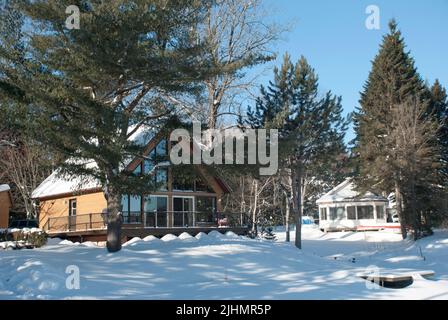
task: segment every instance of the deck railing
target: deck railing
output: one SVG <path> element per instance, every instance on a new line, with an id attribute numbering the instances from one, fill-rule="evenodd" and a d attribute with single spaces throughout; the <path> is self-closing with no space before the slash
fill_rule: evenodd
<path id="1" fill-rule="evenodd" d="M 219 212 L 189 211 L 154 211 L 152 212 L 144 212 L 143 215 L 139 212 L 126 212 L 121 215 L 123 224 L 137 227 L 152 228 L 168 228 L 211 227 L 233 227 L 246 226 L 248 223 L 248 218 L 246 214 L 239 213 Z M 88 214 L 82 214 L 74 216 L 56 217 L 50 217 L 43 227 L 44 231 L 51 232 L 82 231 L 100 229 L 105 229 L 107 226 L 108 213 L 90 213 Z"/>

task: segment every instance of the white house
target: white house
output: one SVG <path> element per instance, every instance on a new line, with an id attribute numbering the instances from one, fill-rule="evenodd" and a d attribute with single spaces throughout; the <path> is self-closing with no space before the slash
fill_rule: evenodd
<path id="1" fill-rule="evenodd" d="M 343 182 L 321 197 L 316 202 L 319 207 L 319 228 L 326 231 L 345 230 L 377 230 L 389 228 L 399 229 L 399 224 L 395 223 L 388 223 L 386 210 L 388 206 L 388 200 L 383 196 L 368 192 L 364 194 L 360 194 L 356 191 L 353 183 L 349 177 Z"/>

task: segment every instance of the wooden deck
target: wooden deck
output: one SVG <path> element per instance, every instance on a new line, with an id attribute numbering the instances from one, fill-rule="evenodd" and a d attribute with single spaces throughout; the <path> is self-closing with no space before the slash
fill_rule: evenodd
<path id="1" fill-rule="evenodd" d="M 247 226 L 235 227 L 208 227 L 168 228 L 152 228 L 132 227 L 124 226 L 122 229 L 122 242 L 125 242 L 135 237 L 143 238 L 150 235 L 153 235 L 157 237 L 162 237 L 168 234 L 179 235 L 185 231 L 193 236 L 201 232 L 208 233 L 212 231 L 217 231 L 224 234 L 228 231 L 231 231 L 239 235 L 246 235 L 249 229 Z M 48 233 L 50 238 L 57 238 L 66 239 L 79 242 L 90 241 L 106 241 L 107 230 L 103 228 L 104 229 L 95 229 L 79 231 L 52 232 Z"/>
<path id="2" fill-rule="evenodd" d="M 401 272 L 382 274 L 374 275 L 376 274 L 358 274 L 358 276 L 368 281 L 379 284 L 381 286 L 389 288 L 403 288 L 408 286 L 412 284 L 415 276 L 420 277 L 426 279 L 430 279 L 435 276 L 435 272 L 431 270 L 421 270 L 423 271 L 416 270 L 418 271 L 405 272 Z"/>

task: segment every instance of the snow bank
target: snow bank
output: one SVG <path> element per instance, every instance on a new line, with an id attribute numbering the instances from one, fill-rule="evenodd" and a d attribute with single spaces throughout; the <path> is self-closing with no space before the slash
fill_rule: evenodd
<path id="1" fill-rule="evenodd" d="M 15 249 L 16 247 L 16 242 L 14 241 L 3 241 L 5 242 L 0 242 L 0 249 L 6 250 L 9 249 Z"/>
<path id="2" fill-rule="evenodd" d="M 177 238 L 176 236 L 172 234 L 168 234 L 164 236 L 161 239 L 161 240 L 166 242 L 178 240 L 178 236 Z"/>
<path id="3" fill-rule="evenodd" d="M 188 240 L 195 239 L 196 241 L 196 238 L 195 238 L 188 233 L 186 232 L 184 232 L 178 236 L 178 239 L 183 240 Z"/>
<path id="4" fill-rule="evenodd" d="M 98 244 L 95 242 L 90 241 L 86 241 L 81 243 L 83 246 L 90 247 L 98 247 Z"/>
<path id="5" fill-rule="evenodd" d="M 238 235 L 231 231 L 227 231 L 225 235 L 230 238 L 240 238 Z"/>
<path id="6" fill-rule="evenodd" d="M 202 241 L 188 241 L 188 236 L 166 235 L 163 241 L 172 241 L 168 244 L 150 236 L 147 240 L 135 239 L 130 246 L 126 246 L 118 253 L 108 254 L 106 249 L 95 249 L 65 240 L 56 245 L 51 244 L 35 250 L 5 250 L 0 252 L 0 299 L 206 299 L 388 299 L 448 299 L 448 230 L 436 232 L 433 236 L 416 241 L 396 241 L 383 235 L 377 235 L 363 239 L 353 233 L 324 234 L 308 230 L 311 237 L 303 240 L 303 249 L 299 252 L 292 243 L 264 241 L 255 241 L 229 234 L 223 235 L 199 233 L 194 238 Z M 417 277 L 413 284 L 403 289 L 390 289 L 374 286 L 357 276 L 368 271 L 370 266 L 376 266 L 381 274 L 415 273 L 419 270 L 434 270 L 436 275 L 433 281 Z M 81 276 L 79 290 L 66 289 L 67 267 L 73 265 L 79 268 Z M 122 272 L 131 268 L 133 272 Z"/>
<path id="7" fill-rule="evenodd" d="M 124 247 L 138 243 L 144 240 L 142 240 L 142 239 L 138 237 L 135 237 L 130 240 L 126 242 L 122 245 Z"/>
<path id="8" fill-rule="evenodd" d="M 212 231 L 208 234 L 209 237 L 220 238 L 224 237 L 225 236 L 221 233 L 217 231 L 214 230 Z"/>
<path id="9" fill-rule="evenodd" d="M 48 238 L 47 242 L 45 246 L 50 246 L 57 245 L 61 244 L 61 243 L 63 240 L 59 238 Z"/>
<path id="10" fill-rule="evenodd" d="M 147 242 L 151 242 L 153 241 L 157 242 L 161 241 L 160 239 L 152 235 L 150 235 L 148 236 L 144 238 L 143 237 L 143 241 Z"/>
<path id="11" fill-rule="evenodd" d="M 73 242 L 69 240 L 63 240 L 59 242 L 60 245 L 64 245 L 77 246 L 81 244 L 78 242 Z"/>
<path id="12" fill-rule="evenodd" d="M 208 238 L 208 235 L 207 234 L 203 232 L 200 232 L 194 237 L 199 240 Z"/>
<path id="13" fill-rule="evenodd" d="M 10 228 L 6 230 L 10 233 L 12 233 L 21 232 L 25 234 L 34 233 L 40 233 L 44 231 L 38 228 L 21 228 L 23 229 L 15 228 Z"/>

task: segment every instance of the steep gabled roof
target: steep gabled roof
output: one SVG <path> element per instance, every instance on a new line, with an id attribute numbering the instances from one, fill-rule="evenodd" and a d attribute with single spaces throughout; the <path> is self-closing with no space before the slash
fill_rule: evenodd
<path id="1" fill-rule="evenodd" d="M 32 193 L 32 198 L 36 199 L 49 198 L 68 194 L 72 194 L 75 192 L 97 192 L 101 190 L 101 184 L 98 179 L 91 177 L 82 177 L 74 175 L 64 175 L 57 169 L 38 186 Z M 141 146 L 149 146 L 153 139 L 157 138 L 159 132 L 153 128 L 146 128 L 142 126 L 130 136 L 129 140 Z M 225 193 L 231 192 L 230 187 L 219 177 L 212 177 L 223 191 Z M 130 168 L 136 165 L 135 164 L 134 158 L 128 158 L 123 164 L 123 168 Z M 87 168 L 93 168 L 97 167 L 97 163 L 93 160 L 87 160 L 83 162 Z M 133 129 L 131 127 L 129 131 L 130 133 Z"/>
<path id="2" fill-rule="evenodd" d="M 42 182 L 32 193 L 32 198 L 43 198 L 72 193 L 78 191 L 96 190 L 101 188 L 101 184 L 100 181 L 92 177 L 82 177 L 74 175 L 61 174 L 60 170 L 56 169 L 53 173 Z M 140 146 L 145 146 L 153 139 L 157 132 L 154 128 L 150 128 L 145 126 L 141 126 L 134 131 L 135 126 L 131 126 L 128 131 L 131 135 L 128 140 Z M 91 159 L 89 160 L 84 160 L 83 162 L 86 168 L 97 168 L 97 163 Z M 133 159 L 132 158 L 128 158 L 123 162 L 122 167 L 126 168 Z M 74 161 L 76 160 L 70 159 L 66 161 Z"/>
<path id="3" fill-rule="evenodd" d="M 381 196 L 369 191 L 362 195 L 361 195 L 355 190 L 355 186 L 350 177 L 346 179 L 346 180 L 338 185 L 320 198 L 315 202 L 318 204 L 332 202 L 357 201 L 387 201 L 387 199 Z"/>

